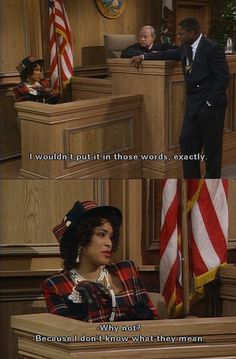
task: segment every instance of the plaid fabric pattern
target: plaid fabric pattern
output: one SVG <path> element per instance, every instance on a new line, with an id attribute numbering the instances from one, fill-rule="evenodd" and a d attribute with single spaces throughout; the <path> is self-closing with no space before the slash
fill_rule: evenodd
<path id="1" fill-rule="evenodd" d="M 55 96 L 55 92 L 50 88 L 49 83 L 46 79 L 43 79 L 39 81 L 40 87 L 35 87 L 35 89 L 37 93 L 36 95 L 32 95 L 29 88 L 25 82 L 22 82 L 16 86 L 13 90 L 14 95 L 17 102 L 23 101 L 27 101 L 44 102 L 43 99 L 45 99 L 45 103 L 50 102 L 50 99 Z"/>
<path id="2" fill-rule="evenodd" d="M 67 218 L 65 217 L 62 222 L 53 228 L 53 232 L 58 241 L 60 242 L 65 232 L 65 231 L 67 228 L 71 223 L 71 221 L 67 221 Z"/>
<path id="3" fill-rule="evenodd" d="M 67 298 L 71 293 L 74 284 L 71 279 L 68 271 L 63 271 L 42 282 L 42 288 L 48 310 L 50 313 L 68 317 L 79 320 L 94 322 L 104 322 L 108 321 L 111 313 L 111 299 L 106 289 L 99 284 L 92 282 L 81 282 L 78 289 L 81 296 L 84 300 L 80 303 L 74 303 Z M 117 264 L 110 264 L 105 267 L 110 274 L 119 278 L 123 285 L 124 291 L 116 295 L 117 306 L 116 309 L 115 321 L 134 320 L 158 319 L 158 314 L 151 301 L 143 284 L 140 276 L 133 262 L 129 261 L 125 261 Z"/>

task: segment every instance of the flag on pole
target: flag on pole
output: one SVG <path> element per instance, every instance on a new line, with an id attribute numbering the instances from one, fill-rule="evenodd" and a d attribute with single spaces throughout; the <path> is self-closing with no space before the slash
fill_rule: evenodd
<path id="1" fill-rule="evenodd" d="M 170 317 L 171 316 L 176 316 L 182 308 L 182 274 L 181 251 L 181 241 L 178 221 L 179 213 L 179 201 L 178 184 L 177 179 L 166 179 L 163 186 L 162 199 L 161 227 L 160 242 L 160 290 L 165 299 Z"/>
<path id="2" fill-rule="evenodd" d="M 228 180 L 212 179 L 207 180 L 187 180 L 187 195 L 188 199 L 187 206 L 189 225 L 189 255 L 191 262 L 191 274 L 193 277 L 194 285 L 190 294 L 190 303 L 193 303 L 204 295 L 204 285 L 215 279 L 216 274 L 221 265 L 226 263 L 227 257 L 228 227 L 228 205 L 227 201 L 228 185 Z M 165 299 L 170 316 L 174 317 L 182 312 L 183 301 L 181 247 L 181 223 L 179 223 L 180 213 L 179 196 L 180 196 L 177 179 L 169 179 L 164 182 L 162 197 L 161 231 L 160 238 L 160 290 Z"/>
<path id="3" fill-rule="evenodd" d="M 57 93 L 60 86 L 65 87 L 69 82 L 73 74 L 73 65 L 72 42 L 71 33 L 68 19 L 64 5 L 63 0 L 49 0 L 49 28 L 50 40 L 49 44 L 50 50 L 50 61 L 51 83 L 52 89 L 53 87 Z"/>
<path id="4" fill-rule="evenodd" d="M 203 286 L 214 279 L 219 268 L 222 264 L 226 263 L 227 257 L 228 229 L 228 204 L 227 200 L 228 188 L 228 180 L 212 179 L 206 180 L 188 180 L 188 201 L 189 219 L 191 224 L 190 229 L 191 252 L 195 291 L 198 293 L 203 294 Z"/>

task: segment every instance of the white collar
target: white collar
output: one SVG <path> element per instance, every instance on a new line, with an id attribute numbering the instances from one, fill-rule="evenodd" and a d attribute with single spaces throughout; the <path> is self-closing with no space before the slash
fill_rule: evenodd
<path id="1" fill-rule="evenodd" d="M 197 39 L 196 39 L 194 43 L 191 44 L 191 45 L 194 51 L 195 49 L 196 51 L 196 47 L 197 48 L 202 37 L 202 35 L 203 37 L 202 32 Z"/>

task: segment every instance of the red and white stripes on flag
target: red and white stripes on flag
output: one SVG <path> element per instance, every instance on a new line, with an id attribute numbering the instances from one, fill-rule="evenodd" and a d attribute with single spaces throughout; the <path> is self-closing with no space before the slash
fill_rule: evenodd
<path id="1" fill-rule="evenodd" d="M 178 309 L 182 302 L 182 275 L 181 252 L 181 243 L 178 223 L 179 207 L 179 196 L 177 179 L 169 179 L 164 182 L 162 197 L 161 231 L 160 238 L 160 290 L 165 299 L 168 309 L 169 315 L 174 316 L 178 313 Z"/>
<path id="2" fill-rule="evenodd" d="M 72 44 L 71 33 L 68 18 L 65 9 L 64 5 L 63 0 L 49 0 L 49 26 L 50 40 L 49 44 L 50 50 L 50 61 L 51 83 L 52 89 L 53 87 L 57 93 L 60 85 L 60 81 L 62 81 L 63 88 L 67 84 L 68 84 L 73 73 L 73 63 Z"/>
<path id="3" fill-rule="evenodd" d="M 196 291 L 215 278 L 216 273 L 220 265 L 226 262 L 227 258 L 228 228 L 228 205 L 227 201 L 228 185 L 228 180 L 212 179 L 207 180 L 188 180 L 188 206 L 191 211 L 190 213 L 191 231 L 191 243 L 192 265 Z"/>
<path id="4" fill-rule="evenodd" d="M 214 279 L 220 265 L 226 263 L 227 257 L 228 229 L 228 205 L 227 201 L 228 185 L 228 180 L 212 179 L 207 180 L 186 180 L 188 201 L 187 204 L 189 227 L 189 257 L 191 265 L 191 275 L 194 279 L 194 286 L 193 291 L 190 295 L 190 302 L 194 302 L 204 294 L 203 286 Z M 162 201 L 161 230 L 160 239 L 160 288 L 166 302 L 170 316 L 175 316 L 181 313 L 183 293 L 182 291 L 181 234 L 179 222 L 180 213 L 178 181 L 174 179 L 169 179 L 164 182 Z"/>

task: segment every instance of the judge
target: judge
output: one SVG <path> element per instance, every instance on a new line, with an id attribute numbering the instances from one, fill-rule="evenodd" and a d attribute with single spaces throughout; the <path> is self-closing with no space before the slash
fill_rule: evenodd
<path id="1" fill-rule="evenodd" d="M 134 56 L 138 56 L 147 53 L 158 51 L 163 51 L 173 47 L 169 44 L 159 44 L 155 42 L 156 36 L 155 30 L 152 26 L 146 25 L 140 29 L 140 30 L 138 38 L 138 42 L 124 49 L 121 53 L 121 57 L 124 58 L 130 58 Z"/>

